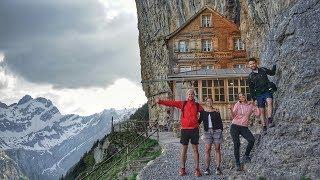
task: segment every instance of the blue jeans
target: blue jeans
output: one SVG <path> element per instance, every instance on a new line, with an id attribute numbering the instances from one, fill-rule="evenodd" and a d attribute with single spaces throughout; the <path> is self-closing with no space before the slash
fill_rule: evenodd
<path id="1" fill-rule="evenodd" d="M 260 108 L 265 108 L 266 99 L 269 98 L 271 98 L 272 100 L 273 96 L 272 93 L 268 92 L 266 92 L 260 95 L 258 95 L 256 101 L 257 99 L 257 106 Z"/>

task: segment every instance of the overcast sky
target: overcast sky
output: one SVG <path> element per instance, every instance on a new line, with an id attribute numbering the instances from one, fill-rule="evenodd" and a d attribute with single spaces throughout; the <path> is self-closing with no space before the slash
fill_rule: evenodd
<path id="1" fill-rule="evenodd" d="M 140 82 L 140 65 L 138 43 L 138 35 L 136 11 L 134 0 L 79 0 L 75 1 L 65 0 L 0 0 L 0 101 L 8 104 L 16 102 L 26 94 L 36 97 L 41 96 L 52 100 L 63 113 L 76 113 L 82 115 L 89 115 L 111 107 L 119 109 L 127 107 L 137 107 L 146 101 Z"/>

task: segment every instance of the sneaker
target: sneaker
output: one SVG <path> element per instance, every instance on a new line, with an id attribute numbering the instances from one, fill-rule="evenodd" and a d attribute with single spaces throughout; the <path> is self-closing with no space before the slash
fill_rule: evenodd
<path id="1" fill-rule="evenodd" d="M 222 172 L 219 166 L 216 170 L 216 175 L 222 175 Z"/>
<path id="2" fill-rule="evenodd" d="M 206 175 L 211 175 L 210 169 L 206 169 L 204 173 Z"/>
<path id="3" fill-rule="evenodd" d="M 194 174 L 196 174 L 194 175 L 198 177 L 202 176 L 201 171 L 200 173 L 200 169 L 196 169 Z"/>
<path id="4" fill-rule="evenodd" d="M 267 126 L 270 128 L 274 127 L 276 125 L 273 123 L 271 123 Z"/>
<path id="5" fill-rule="evenodd" d="M 246 155 L 244 156 L 242 161 L 244 162 L 242 163 L 250 163 L 251 161 L 251 159 L 249 155 Z"/>
<path id="6" fill-rule="evenodd" d="M 179 172 L 179 176 L 185 176 L 186 174 L 185 168 L 180 168 Z"/>
<path id="7" fill-rule="evenodd" d="M 268 118 L 268 127 L 271 128 L 275 126 L 274 122 L 273 124 L 273 120 L 270 116 L 270 118 Z"/>
<path id="8" fill-rule="evenodd" d="M 267 126 L 263 126 L 263 131 L 267 131 Z"/>

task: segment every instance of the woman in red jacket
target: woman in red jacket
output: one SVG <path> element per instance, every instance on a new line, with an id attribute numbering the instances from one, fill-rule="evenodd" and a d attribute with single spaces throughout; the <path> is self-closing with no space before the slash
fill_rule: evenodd
<path id="1" fill-rule="evenodd" d="M 199 127 L 198 118 L 198 112 L 199 112 L 204 109 L 197 103 L 195 102 L 194 97 L 194 90 L 190 88 L 187 92 L 187 100 L 185 101 L 162 100 L 157 99 L 156 102 L 161 105 L 169 106 L 178 108 L 182 111 L 181 116 L 181 134 L 180 141 L 181 145 L 180 162 L 180 166 L 179 175 L 182 176 L 186 175 L 185 166 L 186 161 L 187 157 L 187 152 L 189 141 L 191 141 L 192 146 L 193 150 L 193 154 L 195 163 L 195 176 L 199 177 L 201 174 L 199 166 L 199 154 L 198 150 L 199 138 L 199 132 L 198 125 Z"/>

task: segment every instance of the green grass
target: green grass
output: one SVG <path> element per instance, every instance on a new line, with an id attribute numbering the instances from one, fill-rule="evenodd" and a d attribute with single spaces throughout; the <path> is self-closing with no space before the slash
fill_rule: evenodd
<path id="1" fill-rule="evenodd" d="M 91 180 L 95 180 L 101 175 L 100 179 L 117 179 L 118 174 L 126 170 L 127 165 L 141 158 L 147 158 L 152 160 L 161 155 L 161 149 L 157 141 L 152 139 L 149 139 L 139 147 L 129 154 L 131 155 L 125 158 L 126 150 L 125 150 L 114 157 L 108 162 L 104 164 L 98 169 L 94 172 L 88 177 L 85 179 Z M 124 147 L 130 142 L 137 138 L 136 142 L 129 148 L 129 152 L 137 145 L 145 139 L 144 137 L 136 133 L 130 132 L 120 132 L 122 133 L 117 132 L 112 134 L 108 137 L 109 141 L 110 141 L 120 149 Z M 91 171 L 94 164 L 94 160 L 92 151 L 86 156 L 84 157 L 84 161 L 86 165 L 86 170 L 81 174 L 84 174 Z M 135 179 L 138 173 L 136 172 L 128 177 L 125 178 L 131 180 Z M 121 159 L 122 158 L 121 162 L 115 165 L 116 162 Z M 112 166 L 110 170 L 106 172 L 107 169 L 111 167 Z"/>
<path id="2" fill-rule="evenodd" d="M 256 179 L 259 180 L 267 180 L 267 178 L 262 176 L 260 176 Z"/>
<path id="3" fill-rule="evenodd" d="M 311 178 L 303 176 L 299 179 L 302 180 L 311 180 Z"/>
<path id="4" fill-rule="evenodd" d="M 136 180 L 137 175 L 139 174 L 135 172 L 136 173 L 134 173 L 130 176 L 126 178 L 123 179 L 127 180 Z"/>

